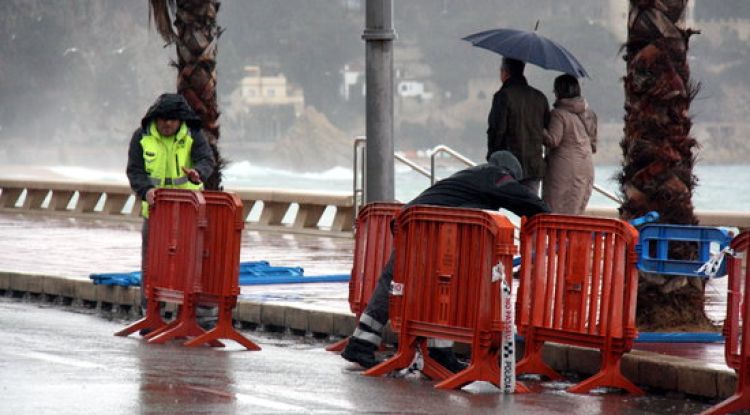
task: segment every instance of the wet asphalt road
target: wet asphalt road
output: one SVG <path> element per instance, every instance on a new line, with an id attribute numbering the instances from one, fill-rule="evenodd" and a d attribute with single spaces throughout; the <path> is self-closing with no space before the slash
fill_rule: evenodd
<path id="1" fill-rule="evenodd" d="M 90 273 L 123 272 L 140 270 L 141 223 L 87 218 L 66 218 L 0 213 L 0 270 L 4 271 L 56 276 L 78 279 L 88 279 Z M 267 260 L 273 266 L 298 266 L 304 268 L 305 275 L 349 274 L 351 268 L 354 240 L 350 238 L 268 232 L 262 232 L 246 229 L 242 236 L 241 261 Z"/>
<path id="2" fill-rule="evenodd" d="M 3 340 L 0 344 L 0 414 L 257 414 L 300 413 L 325 414 L 370 413 L 450 414 L 472 413 L 595 414 L 697 413 L 708 406 L 684 399 L 653 396 L 638 398 L 617 394 L 591 396 L 569 394 L 561 390 L 570 384 L 550 383 L 532 385 L 542 393 L 504 396 L 488 384 L 475 384 L 462 391 L 442 391 L 434 389 L 430 381 L 417 378 L 368 378 L 353 370 L 355 366 L 324 350 L 325 344 L 313 339 L 269 333 L 243 332 L 263 347 L 261 352 L 248 352 L 230 341 L 225 349 L 187 349 L 176 344 L 148 345 L 136 336 L 125 338 L 112 336 L 127 322 L 106 320 L 94 310 L 59 306 L 0 296 L 0 330 Z"/>

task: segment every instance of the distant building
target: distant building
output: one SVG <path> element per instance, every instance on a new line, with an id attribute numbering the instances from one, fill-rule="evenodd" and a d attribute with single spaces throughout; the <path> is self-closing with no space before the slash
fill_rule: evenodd
<path id="1" fill-rule="evenodd" d="M 747 0 L 694 0 L 694 16 L 695 20 L 707 21 L 714 20 L 750 20 L 750 2 Z"/>
<path id="2" fill-rule="evenodd" d="M 363 0 L 340 0 L 342 4 L 343 7 L 348 11 L 358 11 L 362 10 Z"/>
<path id="3" fill-rule="evenodd" d="M 365 96 L 365 77 L 364 70 L 359 67 L 360 66 L 346 64 L 341 72 L 343 79 L 340 88 L 340 95 L 347 101 L 349 101 L 355 97 L 360 98 Z"/>
<path id="4" fill-rule="evenodd" d="M 417 98 L 427 100 L 431 99 L 433 96 L 433 94 L 425 91 L 425 84 L 422 82 L 410 80 L 398 81 L 397 92 L 400 97 L 409 98 Z"/>
<path id="5" fill-rule="evenodd" d="M 433 70 L 425 61 L 421 46 L 413 39 L 403 38 L 395 45 L 394 54 L 399 57 L 398 61 L 394 63 L 394 71 L 396 87 L 396 95 L 404 101 L 414 101 L 412 102 L 403 102 L 401 109 L 408 112 L 413 111 L 422 111 L 425 104 L 434 97 L 433 92 L 428 92 L 430 89 L 435 90 L 435 85 L 431 80 L 433 76 Z"/>
<path id="6" fill-rule="evenodd" d="M 268 145 L 281 138 L 300 116 L 304 110 L 304 96 L 301 89 L 292 87 L 282 73 L 276 73 L 272 75 L 263 75 L 260 66 L 252 65 L 244 67 L 245 76 L 241 79 L 236 89 L 227 97 L 223 107 L 223 117 L 225 125 L 230 124 L 235 132 L 237 139 L 245 145 L 249 143 L 256 145 Z"/>
<path id="7" fill-rule="evenodd" d="M 339 89 L 340 95 L 347 101 L 365 97 L 366 93 L 365 71 L 355 64 L 350 65 L 346 64 L 341 72 L 342 76 L 342 82 Z M 424 81 L 420 81 L 412 79 L 403 79 L 401 70 L 396 70 L 396 93 L 398 97 L 405 98 L 415 98 L 421 100 L 429 100 L 433 98 L 433 92 L 427 92 L 427 88 Z"/>
<path id="8" fill-rule="evenodd" d="M 292 88 L 288 85 L 286 77 L 282 74 L 270 76 L 262 76 L 260 66 L 245 66 L 246 76 L 241 79 L 241 98 L 243 103 L 251 107 L 274 107 L 290 105 L 294 107 L 295 116 L 299 116 L 304 108 L 304 95 L 301 89 L 297 88 Z"/>
<path id="9" fill-rule="evenodd" d="M 750 39 L 750 1 L 746 0 L 712 0 L 708 1 L 704 0 L 694 0 L 694 11 L 693 15 L 696 28 L 714 44 L 719 44 L 727 32 L 734 32 L 740 40 L 746 41 Z"/>

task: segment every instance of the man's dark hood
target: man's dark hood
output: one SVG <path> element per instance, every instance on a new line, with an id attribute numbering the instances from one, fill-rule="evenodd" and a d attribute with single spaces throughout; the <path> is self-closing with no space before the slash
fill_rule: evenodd
<path id="1" fill-rule="evenodd" d="M 147 111 L 140 124 L 145 130 L 153 120 L 157 118 L 172 119 L 178 119 L 184 121 L 192 129 L 200 129 L 202 124 L 200 119 L 182 95 L 170 93 L 163 93 L 157 99 Z"/>
<path id="2" fill-rule="evenodd" d="M 509 151 L 502 150 L 491 153 L 488 163 L 499 168 L 507 170 L 510 175 L 516 180 L 520 180 L 524 177 L 522 166 L 516 157 Z"/>

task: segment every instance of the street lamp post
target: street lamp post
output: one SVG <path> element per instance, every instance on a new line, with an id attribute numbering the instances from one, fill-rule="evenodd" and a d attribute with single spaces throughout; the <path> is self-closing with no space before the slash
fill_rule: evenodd
<path id="1" fill-rule="evenodd" d="M 393 41 L 396 37 L 393 24 L 392 0 L 366 0 L 366 27 L 362 37 L 366 42 L 366 128 L 367 144 L 365 165 L 366 179 L 366 202 L 394 201 L 394 148 L 393 137 L 394 133 L 393 116 Z"/>

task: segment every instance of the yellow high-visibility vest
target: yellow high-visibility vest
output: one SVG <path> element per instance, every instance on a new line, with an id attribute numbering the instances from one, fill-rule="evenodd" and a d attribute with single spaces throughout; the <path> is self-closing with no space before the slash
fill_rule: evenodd
<path id="1" fill-rule="evenodd" d="M 144 134 L 140 141 L 143 151 L 144 165 L 152 184 L 157 188 L 186 189 L 199 190 L 203 188 L 203 184 L 195 184 L 189 181 L 182 170 L 183 166 L 188 169 L 192 167 L 191 151 L 194 140 L 190 135 L 187 125 L 183 122 L 175 135 L 166 137 L 162 136 L 156 127 L 156 122 L 152 122 L 149 127 L 148 134 Z M 145 199 L 142 203 L 141 215 L 145 218 L 149 218 L 149 206 Z"/>

